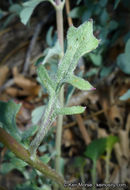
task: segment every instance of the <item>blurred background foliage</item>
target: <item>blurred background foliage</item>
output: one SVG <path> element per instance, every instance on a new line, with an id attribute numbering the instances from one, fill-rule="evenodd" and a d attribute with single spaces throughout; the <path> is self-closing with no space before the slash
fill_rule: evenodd
<path id="1" fill-rule="evenodd" d="M 105 171 L 106 160 L 109 141 L 110 143 L 111 155 L 109 159 L 111 159 L 111 176 L 119 165 L 120 169 L 123 162 L 128 167 L 129 154 L 126 147 L 124 152 L 118 155 L 116 149 L 113 148 L 116 142 L 119 147 L 119 140 L 122 147 L 129 144 L 129 125 L 130 121 L 129 110 L 130 86 L 129 80 L 130 70 L 130 0 L 77 0 L 73 1 L 69 0 L 71 9 L 68 16 L 72 18 L 74 26 L 78 26 L 89 19 L 93 19 L 94 25 L 94 35 L 101 40 L 100 45 L 95 51 L 86 55 L 79 62 L 79 69 L 76 71 L 78 75 L 89 79 L 97 89 L 96 93 L 99 94 L 98 98 L 92 95 L 86 102 L 81 101 L 83 105 L 87 104 L 88 108 L 87 115 L 93 116 L 92 121 L 86 122 L 86 126 L 90 125 L 91 130 L 87 128 L 92 141 L 89 145 L 85 144 L 77 129 L 69 129 L 64 132 L 62 150 L 63 157 L 61 161 L 61 170 L 67 180 L 77 180 L 90 183 L 95 180 L 96 173 L 94 164 L 98 162 L 98 176 L 97 181 L 102 183 L 106 180 L 102 172 Z M 9 62 L 16 52 L 17 55 L 17 49 L 11 54 L 7 47 L 10 40 L 10 33 L 7 35 L 10 27 L 14 28 L 14 34 L 18 39 L 17 45 L 21 43 L 24 38 L 17 35 L 17 31 L 21 35 L 27 36 L 26 40 L 31 39 L 34 34 L 34 29 L 46 16 L 49 12 L 50 16 L 40 35 L 43 43 L 35 47 L 34 57 L 38 57 L 32 62 L 37 64 L 43 60 L 48 51 L 44 49 L 53 47 L 56 41 L 57 37 L 55 22 L 55 18 L 52 6 L 47 3 L 41 3 L 35 10 L 27 26 L 27 30 L 24 34 L 25 26 L 19 26 L 20 30 L 16 31 L 14 25 L 19 25 L 20 21 L 19 14 L 23 7 L 21 4 L 27 0 L 0 0 L 0 41 L 1 45 L 0 56 L 0 66 L 7 65 L 13 74 L 12 67 Z M 1 156 L 0 179 L 0 185 L 11 190 L 51 190 L 51 181 L 45 178 L 38 172 L 28 166 L 22 161 L 17 158 L 0 143 Z M 35 107 L 39 107 L 32 112 L 32 123 L 34 123 L 40 113 L 40 108 L 42 100 L 37 103 L 36 97 L 42 98 L 41 91 L 32 96 L 27 93 L 33 93 L 30 90 L 23 95 L 13 95 L 8 92 L 7 99 L 14 98 L 18 101 L 22 101 L 25 107 L 22 108 L 27 115 L 26 107 L 31 112 Z M 45 143 L 39 147 L 38 154 L 44 163 L 48 163 L 54 168 L 55 146 L 55 134 L 54 129 L 46 136 Z M 55 73 L 57 69 L 57 57 L 48 61 L 48 69 L 50 73 Z M 66 89 L 66 100 L 74 94 L 74 90 L 71 86 Z M 68 28 L 67 15 L 64 8 L 65 37 Z M 122 177 L 122 183 L 129 185 L 129 173 Z M 73 123 L 77 119 L 69 116 L 67 120 L 65 116 L 65 123 Z M 92 114 L 101 110 L 104 115 L 100 115 L 97 119 Z M 19 122 L 21 126 L 28 126 L 29 117 L 23 122 Z M 16 75 L 8 74 L 5 80 L 9 80 Z M 48 102 L 45 88 L 44 91 L 44 103 Z M 36 74 L 31 67 L 30 72 L 33 77 L 36 77 Z M 116 108 L 113 106 L 109 113 L 107 108 L 116 103 Z M 98 129 L 104 130 L 102 135 L 98 135 L 99 133 Z M 3 37 L 4 41 L 1 40 L 4 33 L 8 36 Z M 23 57 L 19 56 L 18 60 L 22 60 L 25 55 Z M 104 136 L 108 136 L 107 138 L 99 138 Z M 18 47 L 18 56 L 20 51 Z M 17 88 L 23 88 L 22 85 Z M 115 180 L 115 183 L 121 181 Z M 121 171 L 129 172 L 122 169 Z M 4 99 L 2 95 L 0 99 Z M 2 46 L 5 42 L 5 47 Z M 15 38 L 13 38 L 12 45 Z M 114 135 L 113 137 L 107 135 Z M 112 100 L 108 100 L 112 97 Z M 115 124 L 117 128 L 114 128 Z M 123 111 L 118 110 L 123 109 Z M 120 172 L 118 168 L 118 173 Z M 102 165 L 103 169 L 101 170 Z"/>

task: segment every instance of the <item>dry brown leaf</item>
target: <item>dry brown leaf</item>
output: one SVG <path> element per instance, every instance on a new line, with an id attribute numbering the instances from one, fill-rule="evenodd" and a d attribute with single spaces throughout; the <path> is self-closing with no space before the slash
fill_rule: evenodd
<path id="1" fill-rule="evenodd" d="M 30 111 L 24 107 L 24 104 L 22 104 L 22 105 L 19 112 L 17 116 L 17 119 L 21 120 L 22 123 L 26 122 L 30 120 Z"/>
<path id="2" fill-rule="evenodd" d="M 75 144 L 74 137 L 74 136 L 71 130 L 69 129 L 65 129 L 63 133 L 63 144 L 66 146 L 64 147 L 68 147 Z"/>
<path id="3" fill-rule="evenodd" d="M 25 95 L 38 96 L 40 88 L 40 84 L 39 86 L 36 82 L 32 81 L 32 79 L 25 78 L 25 77 L 21 75 L 17 75 L 14 77 L 14 81 L 17 86 L 23 89 L 23 94 Z"/>
<path id="4" fill-rule="evenodd" d="M 36 86 L 36 82 L 34 82 L 30 79 L 25 78 L 23 75 L 16 75 L 16 77 L 14 77 L 14 80 L 15 84 L 19 86 L 20 88 L 27 89 L 27 90 L 32 88 Z"/>
<path id="5" fill-rule="evenodd" d="M 96 129 L 98 130 L 98 138 L 103 138 L 108 136 L 108 135 L 105 129 L 100 128 Z"/>
<path id="6" fill-rule="evenodd" d="M 39 91 L 40 88 L 36 87 L 32 89 L 31 88 L 29 92 L 29 90 L 24 90 L 13 87 L 8 87 L 10 88 L 7 88 L 5 92 L 9 95 L 13 97 L 25 96 L 29 96 L 33 98 L 33 97 L 38 95 Z"/>
<path id="7" fill-rule="evenodd" d="M 16 66 L 14 66 L 12 70 L 13 76 L 15 77 L 19 75 L 18 67 Z"/>
<path id="8" fill-rule="evenodd" d="M 5 92 L 12 97 L 15 97 L 20 95 L 20 92 L 23 91 L 13 87 L 10 87 L 6 89 Z"/>
<path id="9" fill-rule="evenodd" d="M 70 106 L 74 105 L 72 106 L 82 104 L 84 102 L 85 102 L 86 99 L 91 99 L 94 104 L 96 102 L 98 98 L 97 94 L 92 91 L 91 92 L 85 91 L 83 91 L 78 93 L 74 95 L 73 95 L 68 104 L 68 106 Z"/>
<path id="10" fill-rule="evenodd" d="M 1 66 L 0 69 L 0 85 L 1 87 L 6 80 L 8 76 L 9 72 L 9 68 L 6 66 Z"/>

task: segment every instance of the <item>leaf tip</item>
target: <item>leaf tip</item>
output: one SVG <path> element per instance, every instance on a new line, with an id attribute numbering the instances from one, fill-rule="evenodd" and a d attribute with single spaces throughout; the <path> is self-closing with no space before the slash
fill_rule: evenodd
<path id="1" fill-rule="evenodd" d="M 91 90 L 95 90 L 97 89 L 93 87 L 92 89 L 91 87 Z"/>

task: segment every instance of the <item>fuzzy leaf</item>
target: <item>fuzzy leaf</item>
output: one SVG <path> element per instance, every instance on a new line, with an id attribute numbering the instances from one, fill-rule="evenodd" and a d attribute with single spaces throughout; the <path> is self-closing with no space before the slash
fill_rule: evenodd
<path id="1" fill-rule="evenodd" d="M 54 92 L 55 88 L 55 85 L 49 76 L 47 71 L 43 65 L 39 65 L 41 66 L 38 66 L 37 72 L 39 77 L 42 84 L 47 90 L 50 95 L 54 95 L 55 91 Z"/>
<path id="2" fill-rule="evenodd" d="M 74 75 L 72 75 L 65 81 L 68 83 L 81 90 L 90 90 L 94 89 L 92 85 L 87 81 L 86 81 L 83 79 Z"/>
<path id="3" fill-rule="evenodd" d="M 58 81 L 60 81 L 68 75 L 72 74 L 78 63 L 78 61 L 80 58 L 80 57 L 89 52 L 93 50 L 98 46 L 99 42 L 100 41 L 96 39 L 93 34 L 93 22 L 91 21 L 89 21 L 84 23 L 76 29 L 74 26 L 70 27 L 68 32 L 67 35 L 67 49 L 62 61 L 62 64 L 59 65 L 58 71 L 57 76 L 58 74 Z"/>
<path id="4" fill-rule="evenodd" d="M 42 63 L 43 65 L 49 61 L 52 57 L 56 56 L 60 57 L 61 53 L 61 49 L 59 43 L 58 42 L 58 40 L 53 48 L 49 48 L 48 52 Z"/>
<path id="5" fill-rule="evenodd" d="M 34 125 L 38 124 L 38 123 L 43 115 L 45 111 L 45 106 L 43 105 L 44 106 L 40 106 L 33 110 L 32 113 L 32 122 Z"/>
<path id="6" fill-rule="evenodd" d="M 46 0 L 31 0 L 29 1 L 28 1 L 24 3 L 23 4 L 23 8 L 21 12 L 20 13 L 20 18 L 22 23 L 26 25 L 30 18 L 34 10 L 38 4 Z"/>
<path id="7" fill-rule="evenodd" d="M 20 133 L 17 127 L 16 122 L 16 115 L 18 112 L 21 106 L 21 104 L 17 104 L 12 101 L 5 102 L 1 102 L 0 100 L 0 123 L 1 123 L 3 128 L 9 132 L 15 139 L 20 141 L 21 137 L 20 138 Z"/>
<path id="8" fill-rule="evenodd" d="M 86 107 L 78 106 L 71 106 L 73 107 L 69 107 L 57 108 L 56 110 L 56 114 L 59 115 L 69 115 L 83 113 Z"/>

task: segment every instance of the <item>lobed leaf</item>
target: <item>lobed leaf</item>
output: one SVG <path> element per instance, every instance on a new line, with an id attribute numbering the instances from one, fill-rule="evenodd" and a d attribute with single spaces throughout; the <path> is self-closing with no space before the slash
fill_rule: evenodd
<path id="1" fill-rule="evenodd" d="M 73 107 L 69 107 L 57 108 L 55 112 L 57 115 L 69 115 L 83 113 L 86 107 L 78 106 L 71 106 Z"/>
<path id="2" fill-rule="evenodd" d="M 89 21 L 84 23 L 76 29 L 74 26 L 70 27 L 68 32 L 67 35 L 67 49 L 62 61 L 62 64 L 59 65 L 58 71 L 57 76 L 58 74 L 58 81 L 63 80 L 61 79 L 66 78 L 66 76 L 72 74 L 77 65 L 78 61 L 80 58 L 80 57 L 89 52 L 93 50 L 98 46 L 99 42 L 99 40 L 94 37 L 93 32 L 93 22 L 91 21 Z"/>
<path id="3" fill-rule="evenodd" d="M 86 81 L 83 79 L 74 75 L 72 75 L 65 81 L 68 83 L 81 90 L 91 90 L 95 88 L 87 81 Z"/>

